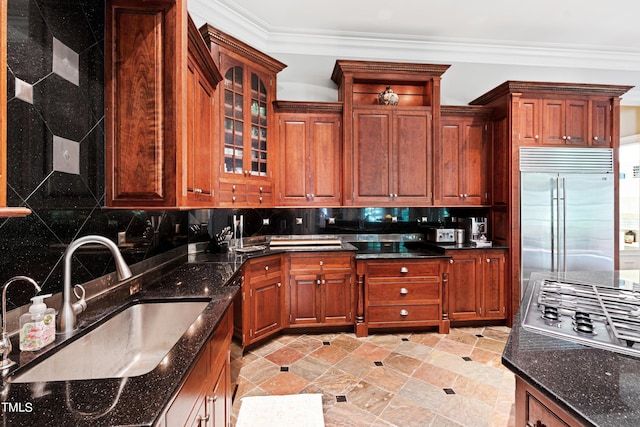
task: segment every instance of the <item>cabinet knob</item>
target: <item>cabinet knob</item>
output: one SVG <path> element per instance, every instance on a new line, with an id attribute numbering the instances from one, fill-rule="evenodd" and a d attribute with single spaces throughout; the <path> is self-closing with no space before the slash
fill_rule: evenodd
<path id="1" fill-rule="evenodd" d="M 409 292 L 408 289 L 403 287 L 403 288 L 400 289 L 400 294 L 403 295 L 409 294 L 407 293 Z"/>
<path id="2" fill-rule="evenodd" d="M 488 263 L 492 262 L 491 261 L 491 259 L 487 258 L 486 261 Z"/>
<path id="3" fill-rule="evenodd" d="M 566 136 L 562 136 L 562 139 L 565 140 L 568 138 Z"/>
<path id="4" fill-rule="evenodd" d="M 282 286 L 281 282 L 278 282 L 277 285 L 279 288 Z"/>
<path id="5" fill-rule="evenodd" d="M 232 202 L 235 202 L 236 201 L 236 197 L 234 195 L 232 198 Z"/>
<path id="6" fill-rule="evenodd" d="M 567 138 L 567 140 L 571 140 L 571 136 L 567 136 L 566 140 Z"/>
<path id="7" fill-rule="evenodd" d="M 408 273 L 408 271 L 409 271 L 407 267 L 401 267 L 400 269 L 400 273 Z"/>
<path id="8" fill-rule="evenodd" d="M 306 199 L 309 200 L 310 200 L 311 197 L 310 194 L 306 194 Z"/>
<path id="9" fill-rule="evenodd" d="M 323 266 L 324 264 L 325 263 L 321 260 L 319 263 L 320 266 Z"/>
<path id="10" fill-rule="evenodd" d="M 451 258 L 449 261 L 450 264 L 453 264 L 454 262 L 453 258 L 452 260 Z"/>
<path id="11" fill-rule="evenodd" d="M 534 137 L 537 141 L 539 139 L 539 135 L 535 135 Z"/>
<path id="12" fill-rule="evenodd" d="M 236 190 L 236 185 L 232 185 L 232 192 L 235 192 Z"/>
<path id="13" fill-rule="evenodd" d="M 409 313 L 408 312 L 406 309 L 402 309 L 400 312 L 400 315 L 403 316 L 408 316 Z"/>
<path id="14" fill-rule="evenodd" d="M 208 396 L 207 399 L 209 402 L 216 402 L 218 397 L 216 396 L 218 395 L 213 395 L 215 396 Z"/>
<path id="15" fill-rule="evenodd" d="M 259 187 L 259 192 L 262 193 L 263 191 L 263 187 Z"/>
<path id="16" fill-rule="evenodd" d="M 318 280 L 317 278 L 316 283 L 318 286 L 321 284 L 321 280 L 319 279 Z"/>
<path id="17" fill-rule="evenodd" d="M 266 264 L 264 268 L 267 272 L 269 270 L 269 266 L 267 265 Z"/>
<path id="18" fill-rule="evenodd" d="M 259 202 L 262 203 L 263 202 L 263 198 L 261 195 L 259 198 Z"/>

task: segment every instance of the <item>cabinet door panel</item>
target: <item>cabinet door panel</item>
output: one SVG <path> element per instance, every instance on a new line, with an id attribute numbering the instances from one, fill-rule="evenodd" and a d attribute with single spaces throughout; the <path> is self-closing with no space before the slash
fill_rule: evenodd
<path id="1" fill-rule="evenodd" d="M 306 199 L 308 172 L 307 160 L 308 156 L 306 143 L 308 131 L 307 122 L 295 120 L 283 120 L 280 124 L 280 134 L 281 148 L 283 153 L 282 186 L 282 196 L 286 199 L 293 198 L 305 201 Z"/>
<path id="2" fill-rule="evenodd" d="M 311 126 L 311 156 L 310 161 L 312 165 L 313 177 L 313 183 L 310 190 L 313 197 L 314 201 L 324 200 L 338 202 L 341 184 L 340 179 L 342 169 L 340 135 L 340 120 L 336 118 L 332 119 L 317 118 L 319 119 L 313 119 Z"/>
<path id="3" fill-rule="evenodd" d="M 320 304 L 318 299 L 320 284 L 317 282 L 320 280 L 317 274 L 297 274 L 291 276 L 290 281 L 291 315 L 290 322 L 293 324 L 318 323 L 320 320 Z"/>
<path id="4" fill-rule="evenodd" d="M 503 253 L 494 253 L 486 252 L 483 263 L 484 277 L 484 291 L 481 315 L 484 317 L 489 317 L 504 318 L 505 314 L 504 287 L 504 266 L 505 262 Z"/>
<path id="5" fill-rule="evenodd" d="M 391 281 L 388 279 L 381 280 L 371 278 L 368 283 L 368 300 L 370 303 L 407 302 L 412 302 L 437 299 L 440 298 L 440 280 L 427 281 L 421 278 L 417 279 L 400 279 Z"/>
<path id="6" fill-rule="evenodd" d="M 322 299 L 324 304 L 322 316 L 323 323 L 342 323 L 351 321 L 352 315 L 351 302 L 352 298 L 351 291 L 351 274 L 326 274 L 322 276 Z"/>
<path id="7" fill-rule="evenodd" d="M 587 101 L 581 100 L 567 100 L 565 104 L 566 111 L 565 121 L 565 134 L 567 138 L 566 142 L 569 145 L 586 145 L 587 141 L 588 107 Z"/>
<path id="8" fill-rule="evenodd" d="M 519 106 L 519 127 L 520 141 L 522 145 L 536 145 L 540 143 L 540 114 L 541 104 L 539 99 L 521 99 Z"/>
<path id="9" fill-rule="evenodd" d="M 560 145 L 564 144 L 565 129 L 564 127 L 565 119 L 564 114 L 565 112 L 563 100 L 543 100 L 543 113 L 542 124 L 543 128 L 542 143 L 545 144 Z"/>
<path id="10" fill-rule="evenodd" d="M 387 202 L 392 191 L 390 186 L 391 168 L 391 137 L 390 133 L 391 125 L 391 114 L 377 113 L 356 112 L 354 119 L 354 189 L 356 198 L 363 197 L 372 200 L 378 199 Z"/>
<path id="11" fill-rule="evenodd" d="M 403 196 L 430 198 L 431 186 L 431 166 L 429 162 L 430 152 L 431 117 L 422 112 L 414 113 L 396 112 L 394 123 L 394 143 L 395 149 L 393 153 L 394 173 L 398 178 L 393 192 L 400 200 Z"/>
<path id="12" fill-rule="evenodd" d="M 484 123 L 479 123 L 471 122 L 466 124 L 465 123 L 463 144 L 460 150 L 464 155 L 459 166 L 459 172 L 460 182 L 464 184 L 461 192 L 465 194 L 464 201 L 469 204 L 481 204 L 485 199 L 485 195 L 488 191 L 487 174 L 489 170 L 488 163 L 488 157 L 486 135 L 486 128 Z"/>
<path id="13" fill-rule="evenodd" d="M 259 337 L 280 329 L 282 322 L 281 283 L 279 277 L 252 284 L 252 316 L 251 321 L 253 334 L 252 339 Z"/>
<path id="14" fill-rule="evenodd" d="M 389 326 L 405 326 L 401 324 L 406 322 L 408 327 L 412 323 L 433 321 L 435 325 L 439 321 L 442 314 L 440 310 L 440 304 L 415 304 L 372 306 L 368 306 L 368 320 L 369 324 L 382 323 L 389 323 Z"/>
<path id="15" fill-rule="evenodd" d="M 480 273 L 481 265 L 481 259 L 480 255 L 454 255 L 449 270 L 449 315 L 451 320 L 473 319 L 478 316 L 480 309 L 480 297 L 479 290 L 477 285 L 482 277 Z"/>
<path id="16" fill-rule="evenodd" d="M 460 160 L 460 152 L 459 148 L 462 140 L 462 129 L 460 123 L 446 122 L 443 120 L 440 145 L 436 157 L 439 167 L 437 179 L 438 184 L 437 193 L 438 201 L 443 203 L 456 204 L 459 202 L 459 197 L 462 192 L 459 187 L 458 171 Z"/>
<path id="17" fill-rule="evenodd" d="M 599 147 L 611 147 L 611 102 L 608 100 L 604 100 L 600 101 L 592 101 L 592 130 L 591 145 Z"/>

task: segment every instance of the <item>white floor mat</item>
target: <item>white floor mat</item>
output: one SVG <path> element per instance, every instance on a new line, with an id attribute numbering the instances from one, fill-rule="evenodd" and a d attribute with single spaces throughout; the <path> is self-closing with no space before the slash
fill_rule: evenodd
<path id="1" fill-rule="evenodd" d="M 264 396 L 252 396 L 242 398 L 236 427 L 324 427 L 324 423 L 321 394 L 298 394 L 294 395 Z"/>

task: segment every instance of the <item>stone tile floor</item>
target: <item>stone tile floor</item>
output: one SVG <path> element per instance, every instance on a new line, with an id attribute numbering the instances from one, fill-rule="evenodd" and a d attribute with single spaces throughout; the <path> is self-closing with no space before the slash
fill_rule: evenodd
<path id="1" fill-rule="evenodd" d="M 232 422 L 234 426 L 243 396 L 307 393 L 321 393 L 323 397 L 323 412 L 326 426 L 397 426 L 406 427 L 447 426 L 480 427 L 484 426 L 509 427 L 515 425 L 514 391 L 515 383 L 513 374 L 501 365 L 501 354 L 509 332 L 508 327 L 452 328 L 450 334 L 444 335 L 433 332 L 386 334 L 373 334 L 365 338 L 357 338 L 351 333 L 282 335 L 242 354 L 236 343 L 232 345 L 232 378 L 238 385 L 233 406 Z"/>

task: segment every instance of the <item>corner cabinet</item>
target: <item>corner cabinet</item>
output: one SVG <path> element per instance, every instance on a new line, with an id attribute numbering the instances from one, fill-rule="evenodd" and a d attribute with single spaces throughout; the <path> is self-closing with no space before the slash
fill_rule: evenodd
<path id="1" fill-rule="evenodd" d="M 354 264 L 353 253 L 314 253 L 289 254 L 289 327 L 354 325 L 355 301 L 354 282 L 353 278 Z"/>
<path id="2" fill-rule="evenodd" d="M 489 131 L 491 110 L 484 107 L 448 107 L 442 106 L 440 143 L 434 148 L 434 186 L 435 204 L 442 206 L 490 206 L 491 182 L 491 144 L 489 138 Z"/>
<path id="3" fill-rule="evenodd" d="M 586 425 L 569 413 L 548 397 L 517 375 L 515 377 L 515 411 L 516 425 L 520 426 L 543 427 L 581 427 Z"/>
<path id="4" fill-rule="evenodd" d="M 242 266 L 242 279 L 241 290 L 236 297 L 234 319 L 235 317 L 234 329 L 236 337 L 240 340 L 243 348 L 269 337 L 283 329 L 284 307 L 284 291 L 282 273 L 282 255 L 275 255 L 251 259 Z"/>
<path id="5" fill-rule="evenodd" d="M 287 66 L 215 28 L 206 25 L 200 28 L 200 32 L 208 44 L 212 57 L 216 60 L 224 78 L 224 84 L 219 93 L 219 116 L 220 124 L 218 153 L 219 163 L 219 206 L 234 207 L 249 207 L 273 206 L 273 185 L 276 153 L 275 142 L 275 124 L 272 104 L 276 97 L 276 74 Z"/>
<path id="6" fill-rule="evenodd" d="M 433 146 L 438 144 L 440 120 L 440 78 L 449 66 L 441 65 L 337 60 L 333 71 L 332 80 L 338 84 L 338 100 L 344 104 L 344 167 L 343 206 L 425 206 L 432 205 Z M 398 105 L 379 105 L 378 95 L 388 88 L 398 95 Z"/>
<path id="7" fill-rule="evenodd" d="M 341 103 L 317 103 L 276 101 L 276 119 L 278 127 L 279 166 L 277 174 L 277 192 L 276 205 L 291 206 L 309 206 L 336 207 L 341 205 L 342 171 L 342 116 L 343 112 Z"/>
<path id="8" fill-rule="evenodd" d="M 506 319 L 505 284 L 505 250 L 466 249 L 446 251 L 446 254 L 451 256 L 449 268 L 448 314 L 450 321 Z"/>
<path id="9" fill-rule="evenodd" d="M 188 16 L 185 1 L 167 1 L 145 4 L 129 0 L 109 0 L 106 6 L 105 63 L 106 203 L 108 207 L 131 208 L 155 208 L 212 207 L 214 203 L 213 170 L 207 164 L 213 160 L 212 136 L 215 123 L 213 111 L 214 91 L 222 78 L 194 24 Z"/>

